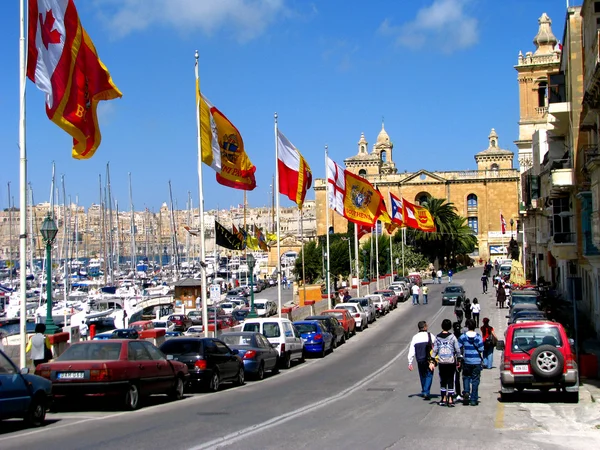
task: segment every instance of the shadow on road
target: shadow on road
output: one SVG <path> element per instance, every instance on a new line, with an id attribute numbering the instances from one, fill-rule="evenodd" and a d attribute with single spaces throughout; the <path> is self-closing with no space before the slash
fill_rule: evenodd
<path id="1" fill-rule="evenodd" d="M 30 427 L 23 420 L 15 419 L 10 420 L 0 421 L 0 435 L 8 434 L 28 430 L 34 430 L 39 429 Z M 44 424 L 41 428 L 60 422 L 60 420 L 56 419 L 47 419 Z"/>
<path id="2" fill-rule="evenodd" d="M 118 412 L 125 411 L 124 401 L 119 397 L 109 398 L 93 397 L 86 397 L 76 400 L 62 400 L 54 401 L 51 407 L 50 413 L 79 412 Z M 172 402 L 167 395 L 153 395 L 142 400 L 140 408 L 142 408 L 164 404 Z M 188 396 L 184 396 L 186 399 Z"/>
<path id="3" fill-rule="evenodd" d="M 560 403 L 572 403 L 564 393 L 558 392 L 554 389 L 547 392 L 537 391 L 532 390 L 530 391 L 525 390 L 522 392 L 516 392 L 507 396 L 503 399 L 498 395 L 498 402 L 509 403 L 549 403 L 553 404 Z"/>

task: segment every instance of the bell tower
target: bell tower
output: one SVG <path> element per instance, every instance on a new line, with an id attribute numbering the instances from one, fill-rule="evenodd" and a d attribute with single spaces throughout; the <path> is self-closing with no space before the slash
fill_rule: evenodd
<path id="1" fill-rule="evenodd" d="M 528 51 L 525 55 L 519 51 L 518 62 L 516 66 L 519 91 L 520 116 L 519 121 L 519 138 L 515 143 L 518 148 L 518 161 L 521 174 L 531 168 L 533 162 L 532 151 L 532 137 L 536 130 L 547 129 L 549 75 L 560 72 L 560 64 L 561 50 L 557 40 L 552 31 L 552 21 L 545 12 L 538 20 L 539 27 L 536 35 L 532 41 L 536 48 L 535 52 Z"/>

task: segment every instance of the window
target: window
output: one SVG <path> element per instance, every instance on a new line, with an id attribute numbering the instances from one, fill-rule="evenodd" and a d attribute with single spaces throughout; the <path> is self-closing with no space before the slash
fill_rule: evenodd
<path id="1" fill-rule="evenodd" d="M 478 204 L 477 197 L 475 194 L 469 194 L 467 198 L 467 204 L 468 208 L 477 208 Z"/>
<path id="2" fill-rule="evenodd" d="M 563 197 L 561 198 L 556 198 L 552 199 L 552 217 L 549 224 L 550 228 L 550 233 L 554 238 L 555 243 L 571 243 L 575 235 L 571 231 L 571 217 L 574 215 L 570 209 L 570 201 L 569 197 Z"/>
<path id="3" fill-rule="evenodd" d="M 472 217 L 468 218 L 468 226 L 470 227 L 474 234 L 478 234 L 478 218 L 476 217 Z"/>
<path id="4" fill-rule="evenodd" d="M 213 341 L 217 349 L 217 351 L 220 355 L 221 354 L 225 355 L 230 353 L 230 349 L 224 344 L 221 341 L 215 340 Z"/>
<path id="5" fill-rule="evenodd" d="M 538 85 L 537 92 L 538 90 L 538 107 L 544 107 L 548 105 L 546 105 L 547 91 L 547 82 L 545 81 L 541 81 Z"/>
<path id="6" fill-rule="evenodd" d="M 119 360 L 121 349 L 121 343 L 105 343 L 93 341 L 89 343 L 72 345 L 56 359 L 59 361 L 94 360 Z"/>
<path id="7" fill-rule="evenodd" d="M 280 337 L 281 335 L 279 324 L 275 322 L 271 323 L 264 323 L 263 326 L 263 334 L 268 338 Z"/>
<path id="8" fill-rule="evenodd" d="M 358 173 L 358 175 L 362 177 L 366 176 L 367 173 L 365 169 L 360 169 Z"/>
<path id="9" fill-rule="evenodd" d="M 12 375 L 17 373 L 15 366 L 11 363 L 11 361 L 2 354 L 0 354 L 0 374 L 7 375 Z"/>
<path id="10" fill-rule="evenodd" d="M 428 204 L 429 199 L 429 195 L 427 194 L 420 194 L 417 198 L 416 200 L 419 205 L 424 206 Z"/>
<path id="11" fill-rule="evenodd" d="M 128 360 L 139 361 L 146 361 L 152 359 L 150 355 L 144 346 L 142 342 L 138 341 L 139 342 L 132 342 L 128 343 Z"/>
<path id="12" fill-rule="evenodd" d="M 491 165 L 491 170 L 494 171 L 498 171 L 499 169 L 499 168 L 498 164 L 495 163 Z"/>
<path id="13" fill-rule="evenodd" d="M 142 342 L 142 343 L 151 356 L 152 360 L 164 360 L 165 358 L 161 351 L 149 342 L 145 341 Z"/>
<path id="14" fill-rule="evenodd" d="M 381 160 L 382 162 L 386 162 L 387 160 L 387 152 L 385 151 L 381 151 Z"/>

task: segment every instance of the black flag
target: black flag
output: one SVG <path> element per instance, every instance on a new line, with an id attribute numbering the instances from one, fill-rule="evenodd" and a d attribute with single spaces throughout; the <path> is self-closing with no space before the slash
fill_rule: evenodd
<path id="1" fill-rule="evenodd" d="M 243 250 L 243 244 L 239 237 L 228 230 L 226 228 L 216 221 L 215 222 L 215 228 L 216 244 L 222 247 L 233 250 Z"/>

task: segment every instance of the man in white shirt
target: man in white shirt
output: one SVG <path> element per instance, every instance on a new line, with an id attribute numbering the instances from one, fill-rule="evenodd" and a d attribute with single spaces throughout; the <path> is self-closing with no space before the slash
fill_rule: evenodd
<path id="1" fill-rule="evenodd" d="M 408 366 L 409 370 L 413 370 L 413 361 L 416 357 L 422 389 L 420 396 L 426 400 L 430 400 L 430 390 L 433 378 L 433 371 L 430 367 L 431 357 L 431 350 L 435 341 L 435 336 L 428 332 L 427 322 L 421 320 L 418 324 L 419 332 L 413 336 L 409 347 L 408 360 Z"/>
<path id="2" fill-rule="evenodd" d="M 88 326 L 85 321 L 82 321 L 82 323 L 79 328 L 80 330 L 80 336 L 83 341 L 87 340 L 88 334 Z"/>
<path id="3" fill-rule="evenodd" d="M 438 285 L 439 284 L 441 284 L 442 280 L 443 273 L 441 269 L 438 269 L 437 274 Z"/>
<path id="4" fill-rule="evenodd" d="M 419 304 L 419 299 L 420 289 L 418 285 L 416 284 L 415 283 L 412 287 L 413 303 L 411 304 L 415 305 Z"/>

